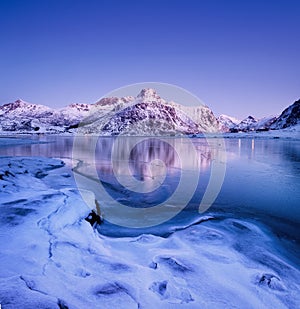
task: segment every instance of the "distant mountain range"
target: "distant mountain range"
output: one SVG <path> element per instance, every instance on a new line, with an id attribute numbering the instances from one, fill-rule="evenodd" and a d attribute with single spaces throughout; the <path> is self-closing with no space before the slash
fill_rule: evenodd
<path id="1" fill-rule="evenodd" d="M 300 99 L 291 105 L 282 112 L 280 116 L 272 116 L 266 117 L 259 119 L 249 116 L 241 121 L 229 116 L 222 115 L 217 118 L 219 122 L 219 128 L 221 132 L 241 132 L 260 131 L 277 130 L 284 129 L 295 126 L 299 124 L 300 126 Z"/>
<path id="2" fill-rule="evenodd" d="M 273 124 L 277 118 L 276 116 L 271 116 L 258 119 L 253 118 L 255 117 L 249 116 L 241 121 L 236 119 L 237 120 L 233 121 L 234 118 L 224 115 L 222 115 L 217 118 L 219 122 L 220 130 L 222 132 L 239 132 L 260 131 L 268 131 L 270 128 L 271 124 Z"/>
<path id="3" fill-rule="evenodd" d="M 206 106 L 196 106 L 190 107 L 167 101 L 161 98 L 154 89 L 143 89 L 136 97 L 131 96 L 119 98 L 115 97 L 104 98 L 93 104 L 73 104 L 61 109 L 53 109 L 46 106 L 28 103 L 20 100 L 0 106 L 0 134 L 17 133 L 45 133 L 49 134 L 68 133 L 74 133 L 78 131 L 83 134 L 114 135 L 169 135 L 173 136 L 177 135 L 226 132 L 242 132 L 276 130 L 287 128 L 300 124 L 300 99 L 285 109 L 279 117 L 273 116 L 257 119 L 251 116 L 241 121 L 233 117 L 222 115 L 216 118 L 211 110 Z"/>

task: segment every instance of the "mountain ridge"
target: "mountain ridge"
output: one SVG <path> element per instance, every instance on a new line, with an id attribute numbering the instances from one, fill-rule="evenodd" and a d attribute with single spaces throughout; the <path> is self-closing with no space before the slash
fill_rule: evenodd
<path id="1" fill-rule="evenodd" d="M 213 133 L 263 131 L 285 129 L 300 124 L 300 100 L 296 101 L 285 109 L 279 116 L 271 116 L 257 119 L 251 115 L 240 121 L 234 117 L 222 114 L 217 118 L 207 106 L 184 106 L 172 101 L 168 102 L 160 97 L 154 89 L 147 88 L 141 90 L 137 96 L 117 97 L 105 97 L 93 104 L 79 103 L 73 103 L 63 108 L 55 109 L 44 105 L 29 103 L 20 99 L 0 106 L 0 133 L 75 133 L 79 126 L 81 133 L 87 134 L 112 135 L 126 134 L 131 135 L 179 135 L 209 133 Z"/>

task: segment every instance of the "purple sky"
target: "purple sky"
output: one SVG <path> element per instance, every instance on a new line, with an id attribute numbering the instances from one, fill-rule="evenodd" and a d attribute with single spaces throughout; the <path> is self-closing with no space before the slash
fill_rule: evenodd
<path id="1" fill-rule="evenodd" d="M 0 0 L 0 104 L 7 103 L 20 98 L 30 102 L 55 107 L 61 107 L 74 102 L 92 103 L 113 90 L 128 84 L 143 82 L 163 82 L 177 85 L 193 93 L 212 109 L 216 115 L 223 113 L 242 118 L 251 114 L 257 117 L 280 113 L 284 108 L 300 98 L 300 1 L 283 0 L 261 1 L 217 1 L 213 0 L 201 1 L 186 0 L 182 1 L 153 0 L 149 1 L 29 0 Z"/>

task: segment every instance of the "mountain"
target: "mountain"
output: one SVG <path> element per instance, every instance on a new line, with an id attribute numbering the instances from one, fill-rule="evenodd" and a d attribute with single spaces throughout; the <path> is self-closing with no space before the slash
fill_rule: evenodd
<path id="1" fill-rule="evenodd" d="M 272 124 L 276 121 L 277 117 L 278 116 L 270 115 L 272 116 L 265 117 L 258 120 L 255 128 L 256 131 L 266 131 L 270 130 Z"/>
<path id="2" fill-rule="evenodd" d="M 41 105 L 33 104 L 20 100 L 0 106 L 0 131 L 5 132 L 30 133 L 54 133 L 73 132 L 77 129 L 84 134 L 115 135 L 123 134 L 130 135 L 171 135 L 194 134 L 205 132 L 218 132 L 218 122 L 213 113 L 207 106 L 202 106 L 188 107 L 172 102 L 167 102 L 158 95 L 154 89 L 142 89 L 140 93 L 135 97 L 130 96 L 121 98 L 114 97 L 110 98 L 104 98 L 94 104 L 72 104 L 62 109 L 57 110 Z"/>
<path id="3" fill-rule="evenodd" d="M 293 128 L 300 125 L 300 100 L 298 100 L 284 110 L 279 117 L 273 116 L 265 117 L 260 119 L 256 119 L 252 116 L 249 116 L 243 120 L 239 123 L 232 125 L 231 120 L 230 122 L 231 117 L 226 116 L 222 115 L 218 118 L 220 125 L 221 131 L 226 132 L 227 130 L 231 132 L 238 132 L 261 131 L 276 130 L 289 128 Z"/>
<path id="4" fill-rule="evenodd" d="M 238 124 L 231 129 L 231 132 L 246 132 L 255 130 L 256 124 L 257 126 L 257 121 L 254 117 L 250 116 L 248 116 L 248 117 L 244 119 Z"/>
<path id="5" fill-rule="evenodd" d="M 128 97 L 117 99 L 113 99 L 114 108 L 110 111 L 105 113 L 102 109 L 95 110 L 92 116 L 84 120 L 83 124 L 80 128 L 80 132 L 85 133 L 95 133 L 103 135 L 117 135 L 121 134 L 132 135 L 171 135 L 194 134 L 205 132 L 218 132 L 218 124 L 216 119 L 211 110 L 205 106 L 188 107 L 172 102 L 167 102 L 158 95 L 154 89 L 144 89 L 135 97 Z"/>
<path id="6" fill-rule="evenodd" d="M 239 123 L 233 126 L 228 130 L 231 132 L 240 132 L 259 131 L 268 131 L 273 123 L 277 118 L 276 116 L 272 116 L 266 117 L 260 119 L 256 119 L 252 116 L 249 116 L 243 120 Z"/>
<path id="7" fill-rule="evenodd" d="M 291 105 L 283 111 L 279 117 L 271 124 L 270 128 L 273 129 L 283 129 L 291 127 L 300 124 L 300 100 L 297 100 Z"/>
<path id="8" fill-rule="evenodd" d="M 234 128 L 234 127 L 240 123 L 240 120 L 237 119 L 233 117 L 226 115 L 223 114 L 218 117 L 217 118 L 217 119 L 219 123 L 219 131 L 222 132 L 230 132 L 230 130 Z"/>
<path id="9" fill-rule="evenodd" d="M 260 119 L 249 116 L 241 121 L 233 117 L 221 114 L 217 119 L 207 106 L 184 106 L 173 102 L 169 102 L 160 97 L 154 89 L 143 89 L 136 97 L 130 96 L 120 98 L 116 97 L 103 98 L 93 104 L 76 103 L 60 109 L 53 109 L 43 105 L 33 104 L 20 100 L 0 106 L 0 133 L 73 133 L 77 131 L 82 134 L 117 135 L 121 134 L 128 135 L 194 135 L 205 133 L 262 131 L 286 129 L 296 130 L 300 125 L 300 99 L 284 110 L 279 117 L 271 116 Z"/>
<path id="10" fill-rule="evenodd" d="M 45 133 L 55 133 L 64 132 L 69 127 L 76 126 L 85 115 L 88 115 L 90 106 L 86 104 L 72 104 L 63 109 L 59 110 L 52 109 L 46 106 L 28 103 L 19 99 L 17 101 L 0 106 L 0 131 L 5 132 L 9 132 L 26 133 L 30 132 Z"/>

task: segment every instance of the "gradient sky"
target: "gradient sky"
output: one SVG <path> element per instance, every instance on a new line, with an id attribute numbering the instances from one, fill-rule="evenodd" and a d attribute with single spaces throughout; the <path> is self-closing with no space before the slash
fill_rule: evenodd
<path id="1" fill-rule="evenodd" d="M 257 117 L 280 113 L 284 108 L 300 98 L 300 1 L 284 0 L 257 1 L 173 0 L 130 1 L 56 0 L 0 0 L 0 104 L 11 102 L 19 98 L 34 103 L 57 107 L 77 102 L 93 103 L 112 90 L 129 84 L 141 82 L 161 82 L 174 84 L 184 88 L 196 95 L 218 115 L 223 113 L 242 118 L 251 114 Z"/>

